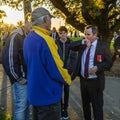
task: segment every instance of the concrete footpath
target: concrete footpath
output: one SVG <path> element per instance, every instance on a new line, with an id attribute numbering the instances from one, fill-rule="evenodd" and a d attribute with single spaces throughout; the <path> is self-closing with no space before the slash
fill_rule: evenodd
<path id="1" fill-rule="evenodd" d="M 106 77 L 106 87 L 104 91 L 104 120 L 120 120 L 120 78 L 108 77 Z M 82 108 L 82 104 L 80 91 L 80 87 L 79 80 L 75 80 L 75 82 L 74 80 L 71 86 L 70 95 L 70 109 L 69 114 L 70 114 L 72 119 L 70 120 L 85 120 L 83 119 Z"/>
<path id="2" fill-rule="evenodd" d="M 120 75 L 119 77 L 120 71 L 120 59 L 116 59 L 118 60 L 114 63 L 113 67 L 110 72 L 106 72 L 106 85 L 104 93 L 104 120 L 120 120 Z M 0 66 L 0 114 L 3 113 L 13 114 L 13 103 L 11 91 L 11 84 L 10 84 L 8 79 L 1 65 Z M 70 89 L 70 101 L 69 112 L 70 120 L 83 120 L 82 107 L 81 97 L 80 90 L 80 86 L 79 79 L 77 79 L 73 81 L 71 86 Z"/>

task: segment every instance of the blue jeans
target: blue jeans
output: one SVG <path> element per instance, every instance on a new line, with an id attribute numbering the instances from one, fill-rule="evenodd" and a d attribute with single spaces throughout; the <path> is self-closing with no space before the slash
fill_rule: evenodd
<path id="1" fill-rule="evenodd" d="M 27 85 L 26 84 L 24 85 L 20 84 L 19 82 L 15 82 L 12 86 L 13 90 L 13 94 L 15 107 L 14 114 L 14 120 L 29 120 L 29 104 L 27 98 Z"/>

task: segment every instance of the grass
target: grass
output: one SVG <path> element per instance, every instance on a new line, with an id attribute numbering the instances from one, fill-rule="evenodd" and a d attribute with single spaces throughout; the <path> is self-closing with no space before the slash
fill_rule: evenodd
<path id="1" fill-rule="evenodd" d="M 13 120 L 13 119 L 12 115 L 8 114 L 0 114 L 0 120 Z"/>
<path id="2" fill-rule="evenodd" d="M 70 40 L 74 41 L 81 40 L 84 38 L 78 37 L 70 37 Z"/>

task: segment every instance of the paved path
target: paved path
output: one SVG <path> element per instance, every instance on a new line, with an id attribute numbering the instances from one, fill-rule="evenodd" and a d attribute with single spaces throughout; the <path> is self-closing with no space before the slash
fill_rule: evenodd
<path id="1" fill-rule="evenodd" d="M 111 75 L 108 77 L 107 75 L 106 80 L 106 87 L 104 93 L 104 114 L 105 120 L 120 120 L 120 78 L 118 74 L 120 73 L 120 63 L 118 64 L 119 61 L 118 61 L 114 64 L 113 68 L 115 68 L 111 70 L 111 72 L 105 74 Z M 3 69 L 0 64 L 0 113 L 7 113 L 12 114 L 13 108 L 13 103 L 11 91 L 11 86 L 8 79 L 7 78 L 6 74 L 4 73 Z M 74 82 L 73 80 L 70 90 L 70 100 L 69 113 L 71 120 L 83 120 L 82 109 L 81 99 L 80 90 L 80 86 L 79 81 L 77 78 Z M 111 73 L 115 73 L 113 72 L 117 73 L 116 76 Z M 115 70 L 116 69 L 118 70 Z M 116 71 L 118 72 L 115 72 Z"/>
<path id="2" fill-rule="evenodd" d="M 104 112 L 105 120 L 120 120 L 120 78 L 108 77 L 106 77 L 106 87 L 104 93 Z M 74 118 L 74 116 L 73 116 L 71 111 L 69 111 L 70 114 L 73 118 L 74 119 L 70 119 L 73 120 L 83 120 L 82 109 L 82 105 L 80 91 L 80 87 L 79 80 L 75 80 L 75 82 L 74 80 L 71 86 L 70 97 L 70 109 L 74 112 L 75 117 L 76 115 L 75 119 Z"/>

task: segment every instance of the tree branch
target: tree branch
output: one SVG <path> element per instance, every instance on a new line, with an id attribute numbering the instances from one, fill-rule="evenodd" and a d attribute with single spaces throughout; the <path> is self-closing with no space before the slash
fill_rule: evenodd
<path id="1" fill-rule="evenodd" d="M 62 0 L 61 1 L 57 0 L 50 0 L 54 6 L 58 9 L 63 13 L 64 13 L 64 14 L 66 17 L 66 22 L 74 27 L 79 30 L 81 30 L 82 33 L 84 30 L 85 24 L 84 23 L 80 23 L 80 21 L 77 21 L 76 18 L 76 13 L 73 13 L 69 12 L 68 8 L 64 7 L 66 6 L 66 3 Z M 58 5 L 58 3 L 59 3 L 59 4 Z"/>
<path id="2" fill-rule="evenodd" d="M 91 22 L 93 19 L 89 13 L 90 9 L 89 10 L 90 4 L 88 0 L 82 0 L 82 15 L 86 21 L 88 23 L 86 24 L 91 24 L 90 20 Z"/>
<path id="3" fill-rule="evenodd" d="M 117 11 L 115 13 L 108 17 L 108 20 L 110 20 L 117 17 L 119 14 Z"/>
<path id="4" fill-rule="evenodd" d="M 111 30 L 115 30 L 113 31 L 120 29 L 120 19 L 117 19 L 114 25 L 112 27 L 111 25 Z"/>

